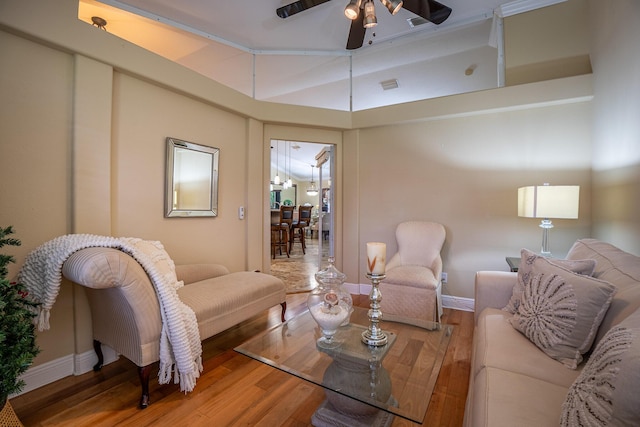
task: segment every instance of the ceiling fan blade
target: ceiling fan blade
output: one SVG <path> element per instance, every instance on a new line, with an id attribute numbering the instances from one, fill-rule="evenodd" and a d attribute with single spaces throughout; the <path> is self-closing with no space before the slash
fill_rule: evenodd
<path id="1" fill-rule="evenodd" d="M 356 19 L 351 21 L 351 25 L 346 47 L 346 49 L 351 50 L 357 49 L 363 46 L 364 39 L 366 30 L 363 25 L 364 21 L 364 14 L 362 10 Z"/>
<path id="2" fill-rule="evenodd" d="M 402 7 L 407 10 L 435 24 L 440 24 L 448 18 L 452 11 L 452 9 L 434 0 L 404 0 Z"/>
<path id="3" fill-rule="evenodd" d="M 276 12 L 279 17 L 283 19 L 298 13 L 316 6 L 331 0 L 299 0 L 294 2 L 278 8 Z"/>

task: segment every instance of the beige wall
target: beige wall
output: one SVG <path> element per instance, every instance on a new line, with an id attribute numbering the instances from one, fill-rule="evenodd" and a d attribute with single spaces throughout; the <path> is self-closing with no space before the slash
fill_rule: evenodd
<path id="1" fill-rule="evenodd" d="M 588 0 L 569 0 L 555 5 L 508 17 L 504 19 L 505 38 L 504 47 L 506 67 L 505 82 L 509 86 L 525 83 L 590 73 L 592 72 L 589 54 L 589 33 L 590 27 L 584 24 L 588 21 Z"/>
<path id="2" fill-rule="evenodd" d="M 394 229 L 399 221 L 418 218 L 443 222 L 448 232 L 444 255 L 449 281 L 444 293 L 473 298 L 473 274 L 480 269 L 508 269 L 503 257 L 517 254 L 521 247 L 539 248 L 541 233 L 536 221 L 515 216 L 516 187 L 543 182 L 581 184 L 580 220 L 555 222 L 550 245 L 555 254 L 563 255 L 575 238 L 591 235 L 592 215 L 596 235 L 638 252 L 638 222 L 638 102 L 626 93 L 637 93 L 637 59 L 623 59 L 605 44 L 614 23 L 607 24 L 591 43 L 603 58 L 594 62 L 595 75 L 530 84 L 355 113 L 346 113 L 257 102 L 76 20 L 76 0 L 46 1 L 0 2 L 0 40 L 0 57 L 6 58 L 0 78 L 0 146 L 1 152 L 0 225 L 14 225 L 24 245 L 15 251 L 18 264 L 10 271 L 14 275 L 27 252 L 45 241 L 64 233 L 83 232 L 133 236 L 161 240 L 177 262 L 217 261 L 233 269 L 268 269 L 268 210 L 269 140 L 278 139 L 335 144 L 337 156 L 336 196 L 338 201 L 336 231 L 338 265 L 353 283 L 365 283 L 363 245 L 370 240 L 387 241 L 390 253 L 395 250 Z M 166 219 L 162 215 L 164 179 L 164 138 L 169 136 L 220 147 L 220 216 L 216 218 Z M 81 290 L 65 283 L 52 312 L 52 329 L 37 336 L 43 350 L 35 364 L 90 349 L 89 321 Z M 614 38 L 617 43 L 640 42 L 638 30 L 626 30 Z M 630 0 L 616 0 L 626 15 L 638 18 L 638 7 Z M 604 102 L 591 98 L 593 81 Z M 237 219 L 237 207 L 246 207 L 246 220 Z M 598 69 L 604 70 L 607 82 L 599 80 Z M 636 92 L 624 91 L 628 81 Z M 622 68 L 610 63 L 621 60 Z"/>
<path id="3" fill-rule="evenodd" d="M 357 193 L 357 222 L 345 220 L 345 228 L 359 226 L 359 248 L 364 248 L 367 241 L 386 242 L 389 255 L 396 251 L 395 228 L 398 223 L 407 220 L 428 220 L 442 223 L 448 231 L 443 255 L 444 268 L 448 273 L 448 283 L 444 289 L 446 294 L 472 298 L 474 274 L 477 270 L 490 269 L 506 270 L 505 256 L 518 256 L 521 246 L 539 250 L 541 239 L 540 221 L 516 217 L 517 187 L 544 184 L 580 184 L 582 200 L 579 221 L 557 221 L 557 227 L 551 232 L 551 248 L 557 256 L 565 255 L 574 239 L 589 235 L 590 211 L 589 205 L 591 146 L 589 131 L 591 102 L 585 102 L 496 113 L 484 113 L 471 116 L 360 130 L 355 150 L 358 187 Z M 356 262 L 364 267 L 366 254 L 361 250 L 357 258 L 345 257 L 344 263 Z M 363 268 L 359 268 L 360 283 L 366 283 Z M 356 207 L 350 205 L 347 214 Z"/>
<path id="4" fill-rule="evenodd" d="M 589 0 L 593 11 L 589 27 L 596 29 L 591 35 L 591 55 L 595 74 L 594 83 L 595 94 L 593 132 L 593 198 L 594 202 L 592 232 L 594 237 L 614 242 L 622 248 L 640 255 L 640 95 L 640 56 L 637 49 L 640 44 L 640 2 L 631 0 L 614 0 L 604 5 L 600 2 Z"/>
<path id="5" fill-rule="evenodd" d="M 167 251 L 177 263 L 194 262 L 220 262 L 234 271 L 245 269 L 246 226 L 237 216 L 238 207 L 246 204 L 247 172 L 247 140 L 245 119 L 190 98 L 117 72 L 114 77 L 114 98 L 112 160 L 113 177 L 112 234 L 119 236 L 131 236 L 162 241 Z M 163 218 L 164 195 L 166 142 L 168 136 L 220 149 L 218 216 L 214 218 Z M 229 244 L 236 241 L 244 244 Z"/>
<path id="6" fill-rule="evenodd" d="M 71 219 L 71 147 L 70 128 L 71 123 L 73 62 L 71 56 L 4 32 L 0 32 L 0 57 L 12 59 L 3 61 L 0 80 L 0 127 L 2 131 L 0 150 L 0 224 L 4 227 L 13 225 L 18 239 L 22 240 L 22 246 L 5 250 L 15 256 L 17 263 L 9 267 L 9 278 L 14 279 L 26 254 L 44 241 L 68 232 Z M 64 283 L 60 295 L 61 304 L 51 315 L 51 322 L 57 325 L 59 331 L 70 331 L 70 333 L 39 334 L 37 343 L 48 351 L 37 360 L 50 360 L 72 353 L 74 349 L 73 320 L 73 291 L 70 283 Z"/>

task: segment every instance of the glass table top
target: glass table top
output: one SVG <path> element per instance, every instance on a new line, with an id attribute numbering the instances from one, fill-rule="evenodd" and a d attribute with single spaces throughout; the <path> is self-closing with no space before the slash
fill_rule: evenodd
<path id="1" fill-rule="evenodd" d="M 379 325 L 389 338 L 389 342 L 381 347 L 368 346 L 361 341 L 361 335 L 368 327 L 367 309 L 355 307 L 349 324 L 340 327 L 333 340 L 334 344 L 328 348 L 317 341 L 323 334 L 307 310 L 293 318 L 262 333 L 261 333 L 234 349 L 238 352 L 300 378 L 325 388 L 329 400 L 335 405 L 343 404 L 337 398 L 360 401 L 365 407 L 376 408 L 418 423 L 422 424 L 454 326 L 428 322 L 402 323 L 382 320 Z"/>

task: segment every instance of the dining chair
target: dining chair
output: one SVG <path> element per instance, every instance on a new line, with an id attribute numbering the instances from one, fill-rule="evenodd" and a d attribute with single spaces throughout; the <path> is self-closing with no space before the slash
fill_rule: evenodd
<path id="1" fill-rule="evenodd" d="M 288 258 L 289 254 L 288 229 L 284 228 L 279 224 L 271 224 L 271 246 L 272 256 L 275 260 L 277 250 L 281 256 L 283 247 Z"/>
<path id="2" fill-rule="evenodd" d="M 276 244 L 277 248 L 280 248 L 280 254 L 282 246 L 284 246 L 288 258 L 290 254 L 290 242 L 294 213 L 294 206 L 290 206 L 280 205 L 280 211 L 279 222 L 275 226 L 275 230 L 272 226 L 272 231 L 276 231 Z"/>
<path id="3" fill-rule="evenodd" d="M 290 252 L 293 248 L 293 244 L 297 241 L 296 240 L 300 242 L 304 254 L 306 254 L 306 247 L 305 238 L 306 230 L 310 225 L 311 220 L 312 206 L 304 206 L 302 205 L 298 207 L 298 220 L 293 222 L 291 231 L 290 240 Z"/>

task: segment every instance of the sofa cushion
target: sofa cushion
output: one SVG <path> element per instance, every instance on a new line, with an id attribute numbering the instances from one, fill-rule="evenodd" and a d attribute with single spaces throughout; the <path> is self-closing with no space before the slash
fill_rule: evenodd
<path id="1" fill-rule="evenodd" d="M 469 404 L 471 411 L 465 415 L 465 425 L 469 427 L 528 427 L 557 426 L 560 418 L 562 403 L 566 395 L 567 388 L 546 382 L 529 376 L 494 368 L 486 367 L 478 374 L 473 385 L 473 401 Z"/>
<path id="2" fill-rule="evenodd" d="M 628 316 L 640 308 L 640 257 L 626 252 L 608 243 L 592 239 L 580 239 L 575 242 L 567 255 L 567 259 L 576 259 L 591 258 L 596 260 L 596 267 L 593 277 L 613 283 L 618 289 L 596 335 L 595 343 L 597 344 L 611 327 L 618 324 Z"/>
<path id="3" fill-rule="evenodd" d="M 591 425 L 606 426 L 640 426 L 640 405 L 637 400 L 640 393 L 640 310 L 637 311 L 619 324 L 608 331 L 596 347 L 580 375 L 570 389 L 562 408 L 561 426 Z"/>
<path id="4" fill-rule="evenodd" d="M 567 388 L 574 382 L 580 371 L 569 369 L 560 362 L 551 358 L 542 351 L 526 337 L 514 328 L 509 322 L 513 315 L 494 308 L 487 308 L 480 314 L 474 333 L 472 368 L 471 375 L 476 375 L 485 367 L 497 368 L 535 378 Z"/>
<path id="5" fill-rule="evenodd" d="M 531 274 L 524 287 L 521 303 L 517 312 L 511 320 L 511 324 L 551 357 L 564 363 L 567 367 L 575 369 L 582 360 L 582 355 L 590 349 L 599 326 L 617 289 L 610 283 L 587 276 L 574 273 L 567 269 L 554 264 L 546 258 L 530 253 L 533 258 Z"/>
<path id="6" fill-rule="evenodd" d="M 503 309 L 508 312 L 514 314 L 516 313 L 521 302 L 522 294 L 524 288 L 524 284 L 529 281 L 531 274 L 533 263 L 538 255 L 526 249 L 521 249 L 521 260 L 518 270 L 517 281 L 513 289 L 513 293 L 509 302 Z M 596 260 L 592 259 L 564 259 L 546 258 L 551 262 L 557 265 L 579 274 L 590 276 L 593 274 L 596 264 Z"/>

